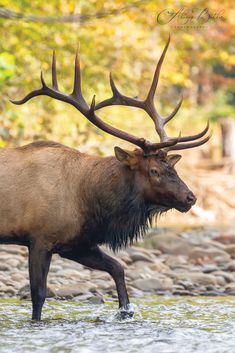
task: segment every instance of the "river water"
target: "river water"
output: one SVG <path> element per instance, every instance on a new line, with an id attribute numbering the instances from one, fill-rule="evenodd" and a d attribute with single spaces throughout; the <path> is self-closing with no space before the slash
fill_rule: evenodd
<path id="1" fill-rule="evenodd" d="M 133 306 L 135 311 L 134 318 L 118 322 L 116 304 L 110 303 L 99 305 L 60 301 L 50 301 L 45 304 L 43 314 L 44 320 L 39 323 L 32 323 L 29 319 L 31 307 L 29 301 L 5 300 L 0 300 L 0 353 L 46 352 L 55 353 L 87 353 L 91 352 L 104 353 L 191 353 L 235 353 L 235 299 L 231 297 L 155 297 L 135 298 Z"/>

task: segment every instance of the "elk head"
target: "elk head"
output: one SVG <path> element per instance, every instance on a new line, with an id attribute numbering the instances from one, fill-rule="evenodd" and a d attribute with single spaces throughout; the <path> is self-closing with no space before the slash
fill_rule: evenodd
<path id="1" fill-rule="evenodd" d="M 144 100 L 128 97 L 119 92 L 110 73 L 110 83 L 113 95 L 112 97 L 101 102 L 96 105 L 94 95 L 90 106 L 85 100 L 82 94 L 81 87 L 81 79 L 79 57 L 79 51 L 77 51 L 75 61 L 74 87 L 71 94 L 66 94 L 59 91 L 56 72 L 56 59 L 55 52 L 53 52 L 52 67 L 52 88 L 48 87 L 41 72 L 41 79 L 42 87 L 29 93 L 20 101 L 10 101 L 15 104 L 23 104 L 35 96 L 45 95 L 70 104 L 83 114 L 89 121 L 102 130 L 112 135 L 136 145 L 138 148 L 133 151 L 127 151 L 115 146 L 115 154 L 117 159 L 122 163 L 125 168 L 132 172 L 140 191 L 147 202 L 161 210 L 167 210 L 171 208 L 175 208 L 182 212 L 187 212 L 196 201 L 195 196 L 177 174 L 174 167 L 181 157 L 179 154 L 168 154 L 168 152 L 196 147 L 204 144 L 210 139 L 210 135 L 204 137 L 208 131 L 209 127 L 209 122 L 203 131 L 195 135 L 189 136 L 168 137 L 164 127 L 177 113 L 182 103 L 182 98 L 169 116 L 165 117 L 161 117 L 157 111 L 154 102 L 155 93 L 158 83 L 161 67 L 170 42 L 170 36 L 157 64 L 153 79 L 148 94 Z M 150 142 L 144 138 L 139 138 L 131 134 L 118 129 L 101 120 L 96 113 L 97 110 L 112 105 L 120 105 L 136 107 L 144 110 L 150 117 L 154 123 L 156 131 L 160 138 L 160 142 Z"/>

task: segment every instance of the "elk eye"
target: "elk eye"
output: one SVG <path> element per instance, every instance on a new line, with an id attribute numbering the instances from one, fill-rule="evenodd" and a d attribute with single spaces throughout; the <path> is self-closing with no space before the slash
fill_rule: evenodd
<path id="1" fill-rule="evenodd" d="M 160 175 L 157 169 L 156 168 L 152 168 L 151 170 L 150 168 L 150 176 L 155 176 L 159 177 Z"/>

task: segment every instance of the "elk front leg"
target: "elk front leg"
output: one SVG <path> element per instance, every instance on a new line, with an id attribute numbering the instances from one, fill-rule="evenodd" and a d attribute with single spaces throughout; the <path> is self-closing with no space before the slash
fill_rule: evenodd
<path id="1" fill-rule="evenodd" d="M 49 269 L 50 264 L 52 255 L 52 253 L 38 246 L 34 242 L 29 248 L 29 273 L 31 294 L 32 304 L 32 320 L 41 320 L 41 315 L 42 307 L 44 303 L 46 296 L 46 288 L 47 276 Z"/>
<path id="2" fill-rule="evenodd" d="M 73 260 L 85 266 L 92 268 L 92 269 L 104 271 L 109 273 L 115 282 L 117 290 L 119 302 L 119 308 L 123 309 L 123 317 L 128 315 L 129 316 L 133 316 L 133 312 L 130 311 L 129 306 L 129 300 L 127 291 L 125 283 L 124 270 L 120 263 L 111 257 L 106 254 L 102 251 L 96 246 L 81 253 L 76 249 L 69 251 L 59 253 L 61 256 L 71 260 Z"/>

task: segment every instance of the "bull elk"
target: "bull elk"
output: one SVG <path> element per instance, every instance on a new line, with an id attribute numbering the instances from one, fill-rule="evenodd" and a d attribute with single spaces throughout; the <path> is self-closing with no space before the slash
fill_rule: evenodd
<path id="1" fill-rule="evenodd" d="M 202 145 L 208 141 L 210 136 L 205 137 L 209 127 L 209 122 L 204 130 L 196 135 L 172 138 L 167 136 L 164 126 L 175 116 L 181 106 L 182 98 L 170 115 L 162 118 L 154 105 L 154 96 L 158 83 L 161 67 L 170 42 L 169 38 L 158 62 L 149 92 L 143 101 L 120 94 L 110 74 L 110 83 L 113 96 L 96 105 L 94 96 L 90 105 L 84 99 L 81 88 L 79 52 L 77 52 L 75 62 L 74 87 L 71 94 L 62 93 L 58 87 L 56 72 L 56 56 L 53 52 L 52 69 L 52 87 L 47 86 L 41 73 L 42 87 L 29 93 L 21 100 L 10 102 L 22 105 L 34 97 L 44 95 L 72 105 L 92 123 L 105 132 L 138 146 L 132 152 L 115 146 L 115 156 L 107 157 L 91 156 L 53 141 L 37 141 L 21 147 L 0 149 L 0 243 L 20 244 L 29 248 L 29 271 L 32 305 L 32 320 L 39 320 L 46 295 L 46 281 L 52 255 L 56 253 L 64 258 L 72 260 L 90 268 L 108 272 L 116 283 L 119 305 L 124 314 L 129 312 L 129 300 L 126 288 L 123 268 L 119 263 L 101 250 L 98 245 L 106 244 L 114 251 L 133 243 L 140 236 L 144 235 L 153 217 L 174 208 L 181 212 L 186 212 L 196 203 L 196 197 L 179 177 L 174 167 L 181 157 L 179 154 L 167 154 L 171 151 L 186 149 Z M 96 111 L 110 105 L 120 105 L 136 107 L 144 110 L 153 121 L 161 141 L 152 143 L 144 138 L 140 138 L 111 126 L 99 118 Z"/>

